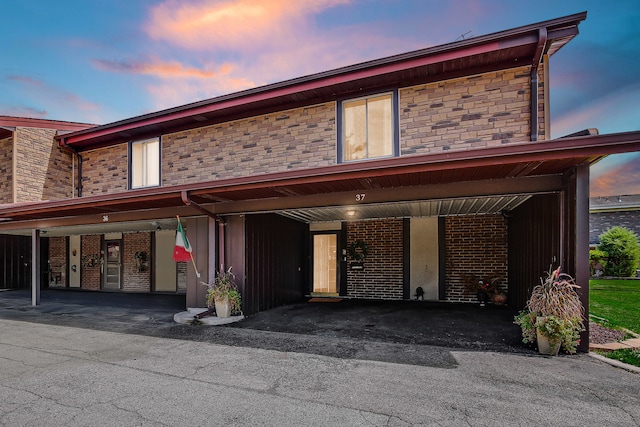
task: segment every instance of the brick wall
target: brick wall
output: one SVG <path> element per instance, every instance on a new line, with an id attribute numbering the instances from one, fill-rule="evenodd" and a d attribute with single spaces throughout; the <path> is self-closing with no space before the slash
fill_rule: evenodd
<path id="1" fill-rule="evenodd" d="M 66 237 L 53 237 L 49 239 L 49 266 L 51 270 L 53 282 L 50 282 L 50 287 L 65 287 L 67 282 L 66 277 L 66 271 L 67 265 L 66 261 L 67 257 L 66 242 Z M 56 284 L 55 276 L 59 276 L 60 278 Z"/>
<path id="2" fill-rule="evenodd" d="M 87 265 L 88 257 L 95 257 L 100 258 L 101 244 L 101 235 L 83 235 L 81 238 L 81 254 L 82 258 L 81 269 L 81 286 L 83 289 L 100 290 L 101 286 L 101 277 L 100 264 L 99 260 L 94 266 Z"/>
<path id="3" fill-rule="evenodd" d="M 384 219 L 378 220 L 351 222 L 347 224 L 347 246 L 358 240 L 364 241 L 368 247 L 368 254 L 364 262 L 364 271 L 347 269 L 347 295 L 351 297 L 379 299 L 403 299 L 403 219 Z M 354 261 L 348 258 L 349 266 Z"/>
<path id="4" fill-rule="evenodd" d="M 499 286 L 503 291 L 507 291 L 507 263 L 508 259 L 507 226 L 506 220 L 500 215 L 479 215 L 475 216 L 463 216 L 447 217 L 445 221 L 446 259 L 446 301 L 477 301 L 476 295 L 466 295 L 462 274 L 473 274 L 482 277 L 496 273 L 501 279 Z"/>
<path id="5" fill-rule="evenodd" d="M 332 165 L 336 163 L 335 102 L 255 117 L 163 136 L 162 142 L 162 185 L 171 185 L 275 172 L 280 172 L 297 169 Z"/>
<path id="6" fill-rule="evenodd" d="M 400 90 L 400 117 L 401 149 L 402 155 L 436 153 L 444 151 L 497 146 L 530 140 L 530 77 L 529 66 L 515 69 L 427 84 Z M 541 116 L 541 128 L 544 135 L 543 119 Z"/>
<path id="7" fill-rule="evenodd" d="M 147 292 L 151 291 L 151 273 L 150 269 L 151 247 L 151 233 L 127 233 L 123 235 L 122 260 L 123 264 L 122 291 Z M 141 271 L 138 271 L 134 256 L 135 252 L 142 252 L 146 252 L 148 261 Z"/>
<path id="8" fill-rule="evenodd" d="M 125 143 L 105 148 L 88 151 L 82 153 L 83 159 L 83 196 L 87 196 L 122 192 L 128 190 L 128 144 Z"/>
<path id="9" fill-rule="evenodd" d="M 2 176 L 2 180 L 0 180 L 0 204 L 5 203 L 13 203 L 13 139 L 11 136 L 10 138 L 0 139 L 0 176 Z"/>
<path id="10" fill-rule="evenodd" d="M 590 213 L 590 244 L 599 244 L 600 240 L 600 235 L 612 227 L 617 226 L 623 227 L 636 233 L 636 235 L 640 236 L 640 210 L 634 211 L 600 212 Z"/>
<path id="11" fill-rule="evenodd" d="M 16 162 L 15 182 L 16 186 L 16 202 L 22 202 L 46 200 L 56 200 L 71 197 L 72 191 L 72 178 L 71 153 L 60 147 L 54 139 L 56 131 L 52 129 L 22 128 L 16 128 L 17 145 L 15 154 Z"/>

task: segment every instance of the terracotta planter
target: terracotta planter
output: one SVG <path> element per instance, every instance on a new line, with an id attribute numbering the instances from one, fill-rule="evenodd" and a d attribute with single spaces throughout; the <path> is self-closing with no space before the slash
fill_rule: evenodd
<path id="1" fill-rule="evenodd" d="M 217 317 L 225 318 L 230 317 L 231 311 L 231 307 L 228 299 L 224 298 L 225 299 L 216 299 L 215 302 L 216 313 Z"/>
<path id="2" fill-rule="evenodd" d="M 504 294 L 497 294 L 493 296 L 493 303 L 497 305 L 502 305 L 506 304 L 507 298 L 508 297 Z"/>

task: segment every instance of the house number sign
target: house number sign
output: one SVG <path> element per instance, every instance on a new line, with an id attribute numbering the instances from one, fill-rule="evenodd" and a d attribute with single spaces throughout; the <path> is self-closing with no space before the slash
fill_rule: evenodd
<path id="1" fill-rule="evenodd" d="M 367 193 L 359 193 L 355 195 L 355 197 L 356 201 L 360 202 L 365 200 L 366 194 Z"/>

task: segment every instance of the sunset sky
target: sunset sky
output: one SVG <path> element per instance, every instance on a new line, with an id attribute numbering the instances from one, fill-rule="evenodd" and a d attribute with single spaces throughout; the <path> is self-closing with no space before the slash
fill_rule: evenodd
<path id="1" fill-rule="evenodd" d="M 377 58 L 495 32 L 588 10 L 587 20 L 580 25 L 580 35 L 551 58 L 551 121 L 553 138 L 587 128 L 598 128 L 601 133 L 640 131 L 640 1 L 636 0 L 540 0 L 533 2 L 506 0 L 385 0 L 107 0 L 11 1 L 3 3 L 3 24 L 0 28 L 3 58 L 0 64 L 0 114 L 102 124 L 162 109 Z M 592 168 L 592 196 L 630 194 L 640 194 L 640 152 L 622 156 L 611 156 Z"/>

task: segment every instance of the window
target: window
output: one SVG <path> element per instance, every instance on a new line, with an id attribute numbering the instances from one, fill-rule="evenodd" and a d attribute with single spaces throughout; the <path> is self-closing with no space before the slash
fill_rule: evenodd
<path id="1" fill-rule="evenodd" d="M 384 93 L 342 102 L 341 133 L 341 161 L 350 161 L 392 156 L 397 154 L 398 150 L 396 146 L 397 141 L 395 125 L 396 121 L 394 112 L 395 110 L 396 98 L 394 93 Z"/>
<path id="2" fill-rule="evenodd" d="M 132 142 L 130 147 L 130 187 L 131 189 L 160 185 L 160 143 L 159 138 L 153 138 L 147 140 Z"/>

